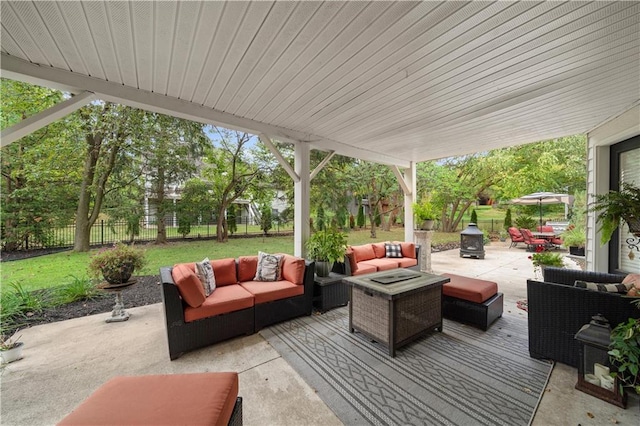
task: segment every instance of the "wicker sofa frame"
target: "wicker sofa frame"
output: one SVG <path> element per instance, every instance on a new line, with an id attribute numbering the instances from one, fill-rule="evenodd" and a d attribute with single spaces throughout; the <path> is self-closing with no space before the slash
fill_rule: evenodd
<path id="1" fill-rule="evenodd" d="M 164 267 L 160 269 L 162 284 L 162 296 L 170 359 L 176 359 L 186 352 L 211 345 L 218 342 L 242 335 L 250 335 L 269 325 L 304 315 L 310 315 L 312 311 L 314 275 L 314 262 L 305 261 L 304 286 L 304 294 L 289 298 L 256 305 L 252 307 L 190 322 L 186 322 L 184 316 L 184 303 L 172 278 L 172 267 Z"/>
<path id="2" fill-rule="evenodd" d="M 623 275 L 548 267 L 544 271 L 544 282 L 533 280 L 527 280 L 529 349 L 531 357 L 541 359 L 549 359 L 575 367 L 579 366 L 578 354 L 579 344 L 574 338 L 575 334 L 584 324 L 588 324 L 594 315 L 601 314 L 608 320 L 612 328 L 630 318 L 640 318 L 640 310 L 633 305 L 630 299 L 619 294 L 602 292 L 573 287 L 576 280 L 604 283 L 620 283 L 625 276 Z"/>

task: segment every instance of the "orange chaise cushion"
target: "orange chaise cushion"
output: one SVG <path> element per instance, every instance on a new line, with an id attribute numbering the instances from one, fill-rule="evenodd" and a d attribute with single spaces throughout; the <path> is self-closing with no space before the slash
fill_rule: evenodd
<path id="1" fill-rule="evenodd" d="M 180 294 L 184 301 L 190 306 L 195 308 L 200 306 L 205 300 L 205 295 L 203 285 L 191 267 L 186 264 L 176 264 L 172 270 L 172 278 L 177 287 Z"/>
<path id="2" fill-rule="evenodd" d="M 477 303 L 481 303 L 493 296 L 497 293 L 498 288 L 497 283 L 489 281 L 452 274 L 441 274 L 442 276 L 450 278 L 450 282 L 443 285 L 443 295 L 465 300 Z"/>
<path id="3" fill-rule="evenodd" d="M 254 304 L 254 299 L 253 295 L 244 289 L 238 284 L 233 285 L 228 285 L 216 288 L 216 290 L 207 297 L 202 305 L 198 307 L 186 307 L 184 311 L 185 322 L 189 322 L 222 314 L 233 312 L 252 307 Z"/>
<path id="4" fill-rule="evenodd" d="M 384 258 L 380 259 L 375 259 L 359 262 L 359 267 L 362 267 L 364 265 L 375 266 L 377 271 L 383 271 L 387 270 L 396 269 L 399 267 L 398 260 L 389 258 Z"/>
<path id="5" fill-rule="evenodd" d="M 238 394 L 238 374 L 233 372 L 164 375 L 126 376 L 113 378 L 98 389 L 58 424 L 63 425 L 169 425 L 188 424 L 227 425 L 231 417 Z"/>
<path id="6" fill-rule="evenodd" d="M 365 263 L 367 262 L 363 262 L 358 264 L 358 266 L 356 270 L 352 270 L 352 274 L 353 276 L 362 275 L 375 272 L 377 271 L 377 267 L 373 265 L 369 265 Z"/>
<path id="7" fill-rule="evenodd" d="M 217 287 L 233 284 L 237 284 L 238 280 L 236 270 L 236 263 L 234 258 L 227 258 L 223 259 L 219 259 L 213 260 L 211 262 L 214 272 Z"/>
<path id="8" fill-rule="evenodd" d="M 418 264 L 418 260 L 416 258 L 402 257 L 404 258 L 400 258 L 396 259 L 399 265 L 399 267 L 404 268 L 415 266 Z"/>

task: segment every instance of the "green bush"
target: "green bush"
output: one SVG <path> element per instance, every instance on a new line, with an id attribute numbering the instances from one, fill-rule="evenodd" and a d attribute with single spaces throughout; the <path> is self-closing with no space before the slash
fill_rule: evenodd
<path id="1" fill-rule="evenodd" d="M 364 212 L 364 208 L 362 204 L 360 204 L 358 211 L 357 218 L 356 222 L 358 227 L 361 228 L 365 226 L 365 219 Z"/>
<path id="2" fill-rule="evenodd" d="M 514 225 L 512 223 L 511 209 L 509 208 L 507 208 L 504 220 L 504 229 L 506 230 Z"/>
<path id="3" fill-rule="evenodd" d="M 471 214 L 470 221 L 471 222 L 476 224 L 478 223 L 478 219 L 476 210 L 474 209 Z"/>
<path id="4" fill-rule="evenodd" d="M 91 299 L 104 296 L 104 295 L 88 277 L 81 277 L 81 278 L 71 275 L 71 282 L 62 286 L 54 288 L 54 302 L 58 305 L 71 303 L 78 300 Z"/>
<path id="5" fill-rule="evenodd" d="M 537 225 L 537 221 L 530 216 L 522 215 L 515 219 L 515 224 L 518 229 L 535 229 Z"/>

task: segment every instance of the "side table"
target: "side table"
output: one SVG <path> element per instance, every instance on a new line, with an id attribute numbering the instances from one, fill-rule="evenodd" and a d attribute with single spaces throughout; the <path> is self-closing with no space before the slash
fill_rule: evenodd
<path id="1" fill-rule="evenodd" d="M 97 287 L 107 292 L 115 293 L 115 304 L 111 316 L 104 320 L 108 323 L 113 322 L 120 322 L 128 320 L 130 315 L 124 308 L 123 300 L 121 293 L 124 289 L 132 285 L 137 283 L 137 280 L 131 280 L 125 283 L 117 284 L 112 284 L 104 282 Z"/>
<path id="2" fill-rule="evenodd" d="M 349 287 L 341 281 L 347 276 L 331 272 L 328 277 L 321 277 L 315 276 L 314 281 L 313 305 L 319 312 L 325 312 L 336 307 L 348 305 L 349 297 Z"/>

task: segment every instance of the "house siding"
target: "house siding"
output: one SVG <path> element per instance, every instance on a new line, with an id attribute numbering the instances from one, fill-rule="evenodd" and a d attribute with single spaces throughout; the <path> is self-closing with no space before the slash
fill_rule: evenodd
<path id="1" fill-rule="evenodd" d="M 640 134 L 640 104 L 636 104 L 625 112 L 598 126 L 588 133 L 587 172 L 587 183 L 588 203 L 593 202 L 593 194 L 603 194 L 609 191 L 610 185 L 610 146 Z M 608 258 L 609 254 L 608 245 L 600 246 L 600 237 L 595 220 L 595 213 L 588 213 L 587 221 L 586 270 L 608 272 L 609 266 Z"/>

